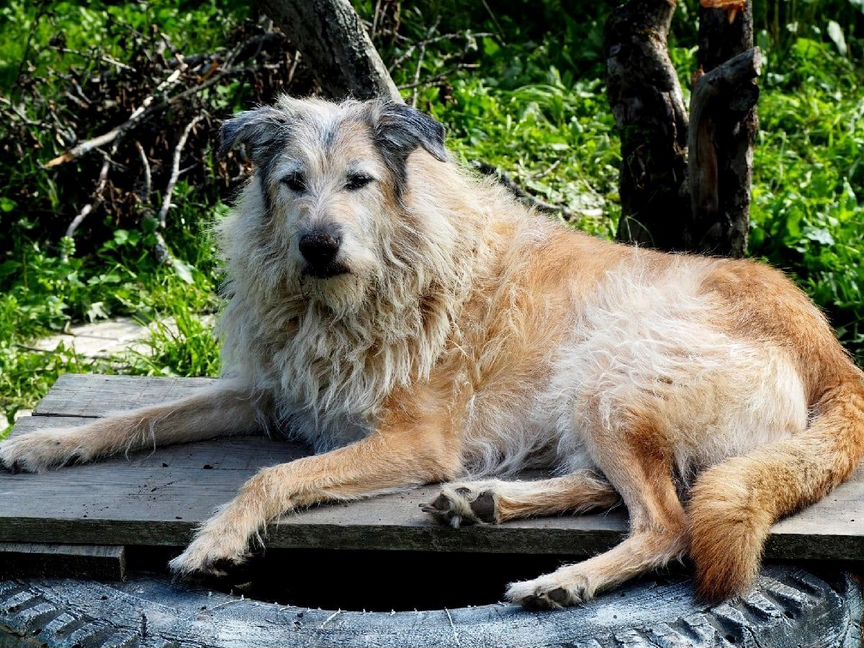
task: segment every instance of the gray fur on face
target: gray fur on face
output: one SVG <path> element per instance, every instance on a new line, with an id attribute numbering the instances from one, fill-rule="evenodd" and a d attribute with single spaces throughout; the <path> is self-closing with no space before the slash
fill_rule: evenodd
<path id="1" fill-rule="evenodd" d="M 386 164 L 394 176 L 397 194 L 401 195 L 406 182 L 406 162 L 410 154 L 420 145 L 437 160 L 446 161 L 448 157 L 444 142 L 446 132 L 444 126 L 428 115 L 405 104 L 393 102 L 385 102 L 374 105 L 370 117 L 375 142 L 381 152 Z"/>
<path id="2" fill-rule="evenodd" d="M 292 116 L 285 112 L 271 107 L 264 107 L 254 110 L 243 112 L 224 122 L 221 131 L 221 142 L 218 155 L 224 155 L 236 145 L 245 145 L 248 156 L 257 167 L 262 168 L 273 157 L 274 153 L 285 146 L 290 136 Z"/>

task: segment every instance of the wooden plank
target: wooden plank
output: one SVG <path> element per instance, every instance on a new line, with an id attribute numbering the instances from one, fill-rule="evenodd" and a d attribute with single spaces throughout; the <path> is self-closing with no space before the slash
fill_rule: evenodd
<path id="1" fill-rule="evenodd" d="M 259 437 L 242 437 L 164 448 L 85 466 L 73 466 L 37 475 L 0 473 L 0 542 L 80 543 L 179 546 L 188 541 L 194 528 L 218 506 L 232 498 L 242 483 L 261 468 L 304 456 L 308 450 L 296 444 Z M 598 515 L 571 516 L 520 521 L 500 526 L 479 526 L 454 530 L 431 521 L 417 506 L 435 496 L 436 487 L 428 487 L 348 504 L 329 505 L 288 516 L 268 532 L 267 546 L 345 549 L 451 551 L 588 555 L 615 545 L 626 531 L 626 515 L 620 510 Z M 775 526 L 766 549 L 768 558 L 864 560 L 864 472 L 859 470 L 854 479 L 815 505 Z M 48 397 L 39 410 L 50 414 L 25 418 L 16 425 L 15 435 L 41 428 L 83 423 L 80 416 L 104 412 L 98 397 L 88 390 L 114 394 L 113 410 L 123 402 L 129 407 L 174 397 L 207 383 L 195 380 L 186 387 L 181 379 L 147 379 L 137 388 L 137 378 L 67 377 L 62 386 L 62 397 Z"/>
<path id="2" fill-rule="evenodd" d="M 85 577 L 103 580 L 126 580 L 126 551 L 124 547 L 118 546 L 73 545 L 22 543 L 0 543 L 0 578 L 28 577 L 42 575 L 61 574 L 65 577 Z"/>
<path id="3" fill-rule="evenodd" d="M 23 541 L 178 546 L 187 543 L 195 527 L 209 516 L 216 507 L 232 498 L 242 484 L 260 468 L 307 455 L 304 446 L 262 437 L 241 437 L 168 447 L 88 465 L 70 466 L 38 475 L 0 473 L 0 541 L 17 542 Z M 267 546 L 344 549 L 521 552 L 586 555 L 616 544 L 627 527 L 623 513 L 524 521 L 499 527 L 475 527 L 457 530 L 433 522 L 418 506 L 433 499 L 437 490 L 432 486 L 353 503 L 323 506 L 290 516 L 268 531 Z M 78 417 L 38 417 L 22 418 L 16 426 L 15 435 L 38 429 L 83 423 Z"/>
<path id="4" fill-rule="evenodd" d="M 101 417 L 112 412 L 133 409 L 143 406 L 162 403 L 190 395 L 196 390 L 214 383 L 215 379 L 201 378 L 168 378 L 66 374 L 59 378 L 47 396 L 38 404 L 33 413 L 38 416 L 56 416 Z"/>

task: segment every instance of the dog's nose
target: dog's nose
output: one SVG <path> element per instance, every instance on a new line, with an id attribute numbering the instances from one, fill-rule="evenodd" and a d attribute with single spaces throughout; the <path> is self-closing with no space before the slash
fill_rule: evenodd
<path id="1" fill-rule="evenodd" d="M 338 253 L 341 241 L 341 237 L 338 232 L 319 230 L 314 230 L 301 236 L 299 243 L 299 249 L 303 257 L 310 265 L 319 267 L 327 265 L 333 261 Z"/>

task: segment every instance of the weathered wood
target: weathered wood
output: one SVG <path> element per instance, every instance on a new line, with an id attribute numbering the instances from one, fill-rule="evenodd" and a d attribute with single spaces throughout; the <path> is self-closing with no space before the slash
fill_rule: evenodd
<path id="1" fill-rule="evenodd" d="M 697 74 L 691 99 L 691 117 L 689 141 L 689 172 L 693 223 L 687 229 L 689 248 L 722 255 L 742 257 L 746 254 L 749 229 L 753 156 L 752 149 L 758 130 L 756 105 L 760 93 L 755 81 L 760 71 L 760 55 L 753 47 L 752 2 L 748 0 L 729 4 L 724 8 L 705 7 L 718 3 L 702 1 L 700 9 L 699 50 L 700 78 Z"/>
<path id="2" fill-rule="evenodd" d="M 264 0 L 261 4 L 266 12 L 298 48 L 323 91 L 333 99 L 368 99 L 380 97 L 401 101 L 399 92 L 349 0 Z"/>
<path id="3" fill-rule="evenodd" d="M 37 475 L 0 473 L 0 541 L 87 544 L 178 546 L 187 543 L 195 526 L 208 517 L 214 508 L 230 499 L 245 480 L 262 467 L 292 460 L 309 452 L 301 445 L 262 437 L 237 438 L 168 447 L 88 465 L 72 466 Z M 436 524 L 420 511 L 419 504 L 429 501 L 437 491 L 433 486 L 348 504 L 329 505 L 288 516 L 268 531 L 267 543 L 269 547 L 529 553 L 588 555 L 615 545 L 626 531 L 626 516 L 620 509 L 610 513 L 519 521 L 500 526 L 478 526 L 456 530 Z M 822 501 L 775 526 L 766 550 L 767 558 L 864 560 L 864 472 L 859 471 L 851 482 L 840 487 Z M 105 410 L 91 389 L 114 396 L 113 410 L 125 399 L 129 407 L 182 395 L 206 383 L 197 380 L 116 378 L 69 376 L 60 383 L 61 398 L 52 393 L 39 408 L 51 414 L 20 419 L 13 434 L 22 434 L 41 428 L 82 424 L 82 411 L 95 415 Z M 83 411 L 81 402 L 91 403 Z"/>
<path id="4" fill-rule="evenodd" d="M 53 541 L 128 545 L 179 546 L 189 542 L 193 529 L 210 515 L 216 507 L 232 498 L 242 484 L 260 468 L 308 455 L 308 449 L 297 444 L 260 437 L 237 438 L 168 447 L 88 465 L 72 466 L 37 475 L 0 473 L 0 541 Z M 627 529 L 623 513 L 525 521 L 499 527 L 477 527 L 455 530 L 432 521 L 418 506 L 433 499 L 436 489 L 432 486 L 352 503 L 323 506 L 289 516 L 268 531 L 267 546 L 348 549 L 557 553 L 585 555 L 613 546 Z M 19 420 L 14 432 L 17 436 L 36 429 L 84 423 L 79 417 L 32 417 Z"/>
<path id="5" fill-rule="evenodd" d="M 126 556 L 125 547 L 116 546 L 22 543 L 0 542 L 0 578 L 61 574 L 65 577 L 85 577 L 106 580 L 126 580 Z"/>
<path id="6" fill-rule="evenodd" d="M 607 73 L 607 93 L 621 140 L 622 158 L 620 177 L 621 217 L 618 230 L 619 240 L 670 250 L 687 249 L 683 235 L 690 216 L 689 200 L 682 188 L 686 180 L 688 118 L 679 82 L 667 50 L 667 41 L 676 0 L 630 0 L 614 10 L 606 25 L 605 46 Z"/>
<path id="7" fill-rule="evenodd" d="M 49 393 L 34 409 L 34 416 L 100 417 L 113 412 L 133 409 L 144 406 L 162 403 L 190 395 L 196 390 L 213 383 L 215 379 L 201 378 L 160 378 L 66 374 L 59 378 Z"/>

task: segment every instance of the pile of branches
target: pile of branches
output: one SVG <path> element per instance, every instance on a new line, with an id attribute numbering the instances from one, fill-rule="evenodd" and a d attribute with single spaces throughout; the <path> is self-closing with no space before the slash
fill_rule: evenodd
<path id="1" fill-rule="evenodd" d="M 68 49 L 61 34 L 51 44 L 63 57 L 75 58 L 66 70 L 39 74 L 25 63 L 10 96 L 0 96 L 0 186 L 4 186 L 4 197 L 18 205 L 17 212 L 25 215 L 28 238 L 55 241 L 64 236 L 75 237 L 78 245 L 91 249 L 111 236 L 114 229 L 139 227 L 144 219 L 153 219 L 162 254 L 168 254 L 163 234 L 169 230 L 172 202 L 179 179 L 194 186 L 198 204 L 210 204 L 229 195 L 248 172 L 247 162 L 235 155 L 223 160 L 215 159 L 220 121 L 242 107 L 269 102 L 282 91 L 305 95 L 313 90 L 313 81 L 286 37 L 267 20 L 246 21 L 226 37 L 224 50 L 206 53 L 181 52 L 156 28 L 146 35 L 130 29 L 124 39 L 129 58 L 121 63 L 95 47 L 85 52 Z M 11 237 L 2 237 L 0 253 L 13 244 Z"/>

